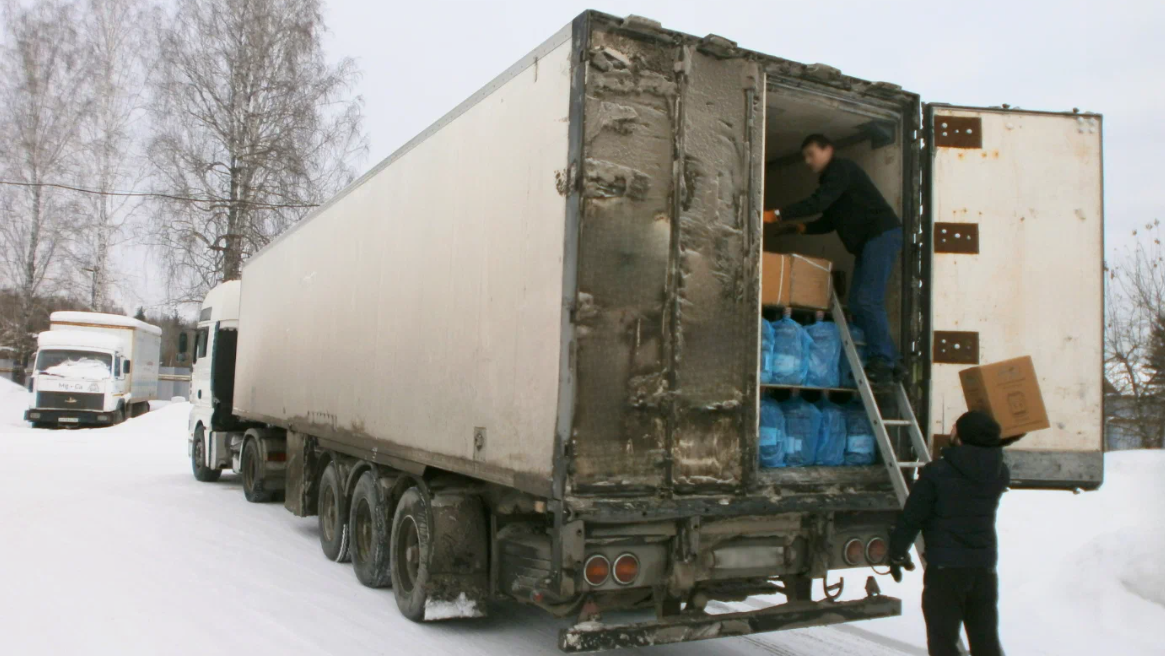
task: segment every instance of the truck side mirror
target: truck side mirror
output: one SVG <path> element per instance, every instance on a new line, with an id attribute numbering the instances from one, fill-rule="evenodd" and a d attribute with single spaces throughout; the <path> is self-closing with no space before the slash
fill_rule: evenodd
<path id="1" fill-rule="evenodd" d="M 179 354 L 183 354 L 187 353 L 188 349 L 188 334 L 185 332 L 181 332 L 178 336 L 177 348 Z"/>
<path id="2" fill-rule="evenodd" d="M 127 374 L 131 373 L 131 360 L 127 359 L 123 361 L 123 374 Z"/>

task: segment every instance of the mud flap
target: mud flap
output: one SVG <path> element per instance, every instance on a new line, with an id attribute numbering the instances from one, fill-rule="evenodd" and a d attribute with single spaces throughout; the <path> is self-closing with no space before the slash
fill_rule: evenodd
<path id="1" fill-rule="evenodd" d="M 425 614 L 425 621 L 435 621 L 447 619 L 483 617 L 489 612 L 487 606 L 489 587 L 488 528 L 485 511 L 478 496 L 450 493 L 437 493 L 432 499 L 433 540 Z"/>
<path id="2" fill-rule="evenodd" d="M 901 601 L 897 598 L 882 596 L 872 596 L 862 600 L 843 602 L 792 602 L 757 611 L 712 615 L 701 613 L 634 624 L 606 625 L 595 622 L 586 622 L 561 631 L 559 637 L 559 650 L 570 653 L 597 651 L 627 647 L 640 647 L 746 635 L 765 632 L 830 625 L 862 620 L 896 616 L 901 615 Z"/>

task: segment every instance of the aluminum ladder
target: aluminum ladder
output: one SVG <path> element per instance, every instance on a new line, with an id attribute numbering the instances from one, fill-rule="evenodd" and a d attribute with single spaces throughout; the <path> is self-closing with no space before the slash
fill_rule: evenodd
<path id="1" fill-rule="evenodd" d="M 839 330 L 845 355 L 848 361 L 875 437 L 882 460 L 889 474 L 900 505 L 904 505 L 909 494 L 909 489 L 902 470 L 921 467 L 931 462 L 930 454 L 903 385 L 899 381 L 883 387 L 892 388 L 894 399 L 894 417 L 884 417 L 873 388 L 865 372 L 838 297 L 834 294 L 832 298 L 832 317 Z M 899 460 L 888 429 L 906 428 L 915 459 L 906 461 Z"/>
<path id="2" fill-rule="evenodd" d="M 901 382 L 896 381 L 885 386 L 879 385 L 881 389 L 892 388 L 895 418 L 884 418 L 873 387 L 866 375 L 839 299 L 834 292 L 831 302 L 832 317 L 839 330 L 845 355 L 848 361 L 876 440 L 884 465 L 888 472 L 900 506 L 904 506 L 910 492 L 902 470 L 919 468 L 931 462 L 930 452 L 911 406 L 905 389 Z M 890 437 L 889 429 L 905 428 L 908 432 L 914 460 L 900 461 Z M 925 569 L 924 544 L 920 534 L 915 543 L 920 567 Z M 960 634 L 959 649 L 961 654 L 968 654 L 964 639 Z"/>

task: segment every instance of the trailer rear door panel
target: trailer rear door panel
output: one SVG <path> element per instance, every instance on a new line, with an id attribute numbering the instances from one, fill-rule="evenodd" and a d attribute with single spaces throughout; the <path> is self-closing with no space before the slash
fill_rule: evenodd
<path id="1" fill-rule="evenodd" d="M 1033 358 L 1052 427 L 1027 436 L 1007 451 L 1016 485 L 1035 487 L 1097 487 L 1103 476 L 1103 218 L 1100 116 L 928 105 L 927 110 L 927 144 L 930 150 L 931 283 L 930 352 L 933 361 L 929 412 L 930 434 L 945 434 L 966 407 L 958 372 L 969 366 L 1029 355 Z"/>

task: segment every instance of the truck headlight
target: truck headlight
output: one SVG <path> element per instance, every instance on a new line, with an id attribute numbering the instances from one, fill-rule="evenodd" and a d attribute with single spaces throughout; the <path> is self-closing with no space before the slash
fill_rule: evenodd
<path id="1" fill-rule="evenodd" d="M 41 413 L 37 412 L 30 412 L 29 414 L 29 418 L 32 419 L 38 419 L 41 417 Z"/>

